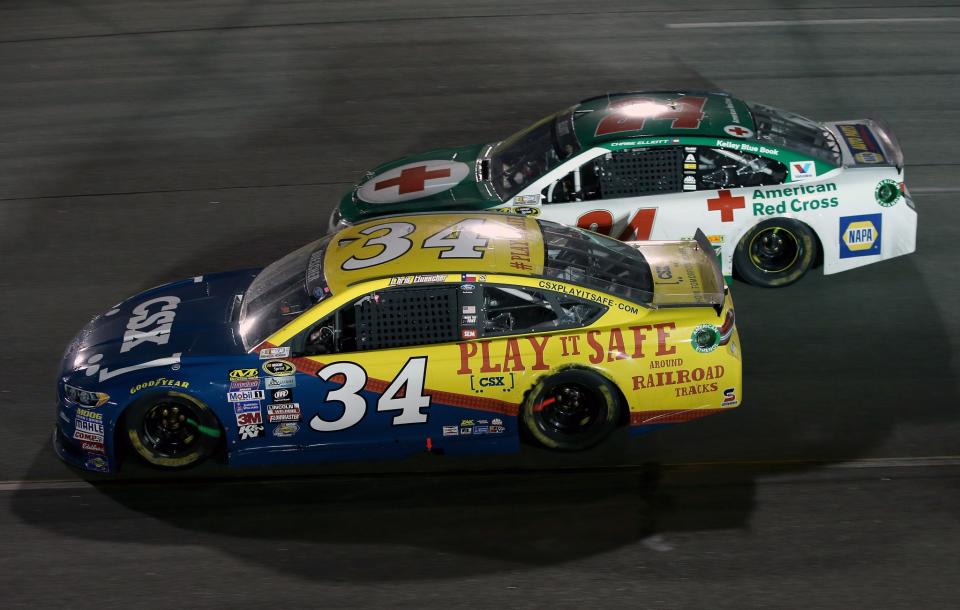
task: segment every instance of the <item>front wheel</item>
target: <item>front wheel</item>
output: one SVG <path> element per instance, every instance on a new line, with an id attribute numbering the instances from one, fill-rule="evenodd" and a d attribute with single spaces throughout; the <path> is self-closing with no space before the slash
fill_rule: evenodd
<path id="1" fill-rule="evenodd" d="M 738 243 L 734 255 L 734 267 L 741 278 L 752 284 L 765 287 L 779 287 L 788 285 L 797 281 L 812 267 L 817 255 L 817 240 L 808 226 L 800 222 L 786 218 L 764 220 L 752 228 Z"/>
<path id="2" fill-rule="evenodd" d="M 124 424 L 130 445 L 137 455 L 151 465 L 169 469 L 185 468 L 199 463 L 211 455 L 221 442 L 222 432 L 216 416 L 203 404 L 189 395 L 176 392 L 170 392 L 139 401 L 130 407 L 124 417 Z"/>
<path id="3" fill-rule="evenodd" d="M 526 428 L 539 443 L 551 449 L 573 451 L 586 449 L 602 441 L 616 426 L 620 419 L 621 405 L 615 387 L 602 376 L 588 371 L 572 369 L 558 373 L 536 384 L 529 393 L 521 408 L 521 414 Z"/>

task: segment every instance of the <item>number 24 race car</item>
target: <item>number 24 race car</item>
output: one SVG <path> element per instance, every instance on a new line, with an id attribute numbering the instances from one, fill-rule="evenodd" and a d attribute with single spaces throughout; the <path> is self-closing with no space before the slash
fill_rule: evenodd
<path id="1" fill-rule="evenodd" d="M 580 450 L 602 441 L 617 425 L 641 432 L 737 407 L 741 399 L 741 353 L 731 299 L 705 234 L 688 241 L 625 243 L 598 234 L 528 217 L 490 213 L 406 215 L 367 221 L 315 241 L 262 269 L 200 276 L 150 289 L 95 317 L 65 350 L 54 439 L 57 453 L 70 464 L 93 471 L 115 472 L 121 455 L 129 452 L 156 466 L 181 469 L 223 452 L 229 464 L 287 463 L 409 455 L 416 452 L 455 453 L 517 451 L 522 437 L 556 450 Z"/>
<path id="2" fill-rule="evenodd" d="M 617 93 L 590 99 L 550 116 L 498 143 L 432 151 L 384 164 L 371 171 L 341 201 L 330 222 L 338 227 L 377 215 L 439 209 L 493 210 L 543 217 L 566 225 L 591 229 L 624 240 L 685 239 L 702 227 L 720 256 L 723 272 L 762 286 L 784 286 L 797 280 L 822 257 L 824 272 L 830 274 L 915 251 L 917 217 L 914 204 L 905 187 L 902 151 L 886 125 L 866 119 L 821 124 L 791 113 L 717 93 L 681 92 Z"/>

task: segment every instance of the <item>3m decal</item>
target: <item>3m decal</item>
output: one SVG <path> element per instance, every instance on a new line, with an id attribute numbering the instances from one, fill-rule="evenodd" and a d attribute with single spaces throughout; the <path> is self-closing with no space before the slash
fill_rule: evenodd
<path id="1" fill-rule="evenodd" d="M 122 354 L 145 342 L 149 342 L 159 345 L 164 345 L 169 341 L 170 333 L 180 299 L 174 296 L 166 296 L 152 299 L 141 303 L 132 310 L 132 315 L 127 324 L 123 342 L 120 349 Z"/>
<path id="2" fill-rule="evenodd" d="M 428 415 L 420 410 L 430 406 L 430 397 L 423 394 L 426 372 L 427 357 L 415 357 L 409 359 L 394 379 L 378 399 L 377 412 L 400 410 L 392 421 L 393 425 L 427 423 Z M 359 393 L 367 383 L 367 372 L 357 364 L 349 362 L 338 362 L 323 367 L 317 372 L 317 376 L 326 381 L 337 375 L 343 376 L 344 381 L 341 387 L 329 391 L 324 402 L 339 402 L 342 406 L 342 414 L 338 420 L 324 420 L 317 414 L 310 420 L 310 426 L 313 430 L 324 432 L 343 430 L 353 426 L 360 422 L 366 413 L 367 407 L 366 401 Z"/>
<path id="3" fill-rule="evenodd" d="M 708 211 L 720 211 L 721 222 L 734 222 L 734 210 L 738 209 L 742 209 L 746 207 L 745 198 L 742 196 L 732 196 L 730 190 L 720 190 L 716 198 L 707 199 L 707 207 Z"/>
<path id="4" fill-rule="evenodd" d="M 258 425 L 263 423 L 262 418 L 262 412 L 258 410 L 259 411 L 244 413 L 240 413 L 235 415 L 238 426 Z"/>
<path id="5" fill-rule="evenodd" d="M 882 213 L 840 217 L 839 221 L 840 233 L 839 243 L 840 249 L 839 258 L 848 258 L 877 255 L 881 254 L 882 220 Z"/>
<path id="6" fill-rule="evenodd" d="M 644 129 L 646 121 L 670 121 L 671 129 L 698 129 L 705 115 L 703 111 L 707 98 L 692 96 L 680 96 L 670 102 L 644 97 L 632 97 L 615 100 L 609 107 L 610 111 L 598 124 L 594 135 L 599 136 Z"/>

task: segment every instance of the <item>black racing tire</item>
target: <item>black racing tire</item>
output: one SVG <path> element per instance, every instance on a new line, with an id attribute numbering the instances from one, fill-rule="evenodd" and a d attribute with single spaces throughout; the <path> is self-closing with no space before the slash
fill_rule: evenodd
<path id="1" fill-rule="evenodd" d="M 810 228 L 804 223 L 788 218 L 775 218 L 762 221 L 747 232 L 737 245 L 734 255 L 734 267 L 739 277 L 752 284 L 764 287 L 782 287 L 796 282 L 812 267 L 817 258 L 818 244 L 816 237 Z"/>
<path id="2" fill-rule="evenodd" d="M 151 466 L 172 470 L 183 469 L 197 465 L 212 455 L 222 443 L 223 431 L 215 414 L 201 402 L 192 396 L 178 392 L 168 392 L 145 397 L 129 407 L 123 416 L 123 427 L 132 452 Z"/>
<path id="3" fill-rule="evenodd" d="M 528 393 L 521 407 L 521 416 L 526 429 L 539 444 L 551 449 L 566 451 L 577 451 L 587 449 L 603 441 L 617 426 L 621 419 L 622 406 L 618 391 L 609 381 L 600 375 L 583 369 L 568 369 L 539 381 Z"/>

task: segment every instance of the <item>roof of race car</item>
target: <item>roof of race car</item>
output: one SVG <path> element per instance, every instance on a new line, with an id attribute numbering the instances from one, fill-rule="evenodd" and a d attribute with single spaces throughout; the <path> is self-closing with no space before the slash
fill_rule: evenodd
<path id="1" fill-rule="evenodd" d="M 752 138 L 755 127 L 752 115 L 745 103 L 724 93 L 689 91 L 659 92 L 644 92 L 615 93 L 584 100 L 574 107 L 576 135 L 582 146 L 589 147 L 597 143 L 625 137 L 642 136 L 699 136 Z"/>
<path id="2" fill-rule="evenodd" d="M 352 284 L 384 277 L 452 273 L 495 273 L 530 276 L 542 274 L 544 261 L 543 237 L 539 225 L 533 218 L 506 214 L 482 213 L 425 213 L 378 218 L 366 221 L 339 231 L 330 241 L 323 260 L 324 275 L 330 290 L 335 293 Z M 469 236 L 462 239 L 460 230 L 464 223 L 471 223 Z"/>

